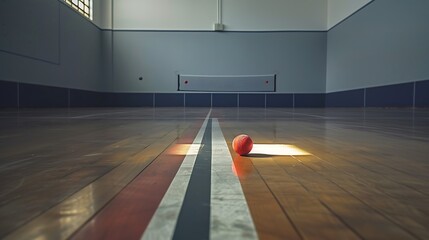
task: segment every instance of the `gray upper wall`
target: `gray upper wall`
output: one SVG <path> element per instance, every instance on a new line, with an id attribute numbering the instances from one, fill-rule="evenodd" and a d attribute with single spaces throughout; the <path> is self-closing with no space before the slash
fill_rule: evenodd
<path id="1" fill-rule="evenodd" d="M 173 92 L 177 90 L 177 74 L 255 75 L 266 74 L 277 74 L 277 91 L 282 92 L 322 93 L 325 89 L 326 49 L 326 32 L 272 32 L 248 33 L 186 32 L 103 31 L 61 1 L 57 0 L 8 0 L 0 2 L 2 23 L 0 32 L 3 37 L 0 43 L 0 80 L 92 90 L 131 92 Z M 143 81 L 137 80 L 140 76 L 144 77 Z"/>
<path id="2" fill-rule="evenodd" d="M 0 50 L 13 54 L 21 55 L 48 62 L 58 64 L 60 60 L 59 57 L 60 53 L 59 44 L 59 30 L 60 24 L 59 17 L 59 3 L 55 1 L 44 1 L 40 0 L 30 1 L 0 1 Z"/>
<path id="3" fill-rule="evenodd" d="M 5 0 L 0 2 L 0 80 L 93 90 L 131 92 L 173 92 L 177 90 L 177 74 L 228 75 L 277 74 L 277 91 L 288 93 L 322 93 L 421 80 L 429 79 L 429 13 L 429 2 L 424 0 L 376 0 L 328 32 L 242 32 L 120 31 L 103 31 L 59 0 Z M 143 81 L 137 80 L 142 75 Z"/>
<path id="4" fill-rule="evenodd" d="M 0 2 L 0 80 L 30 83 L 53 86 L 93 90 L 101 89 L 100 83 L 102 68 L 101 60 L 102 50 L 100 43 L 102 39 L 101 31 L 93 24 L 61 1 L 55 0 L 5 0 Z"/>
<path id="5" fill-rule="evenodd" d="M 325 89 L 326 49 L 326 32 L 195 32 L 153 32 L 131 31 L 114 31 L 113 36 L 113 52 L 114 74 L 113 81 L 109 83 L 107 90 L 113 91 L 162 92 L 172 92 L 177 91 L 177 74 L 198 75 L 254 75 L 277 74 L 277 91 L 288 93 L 323 93 Z M 143 81 L 138 80 L 139 76 L 143 76 Z"/>
<path id="6" fill-rule="evenodd" d="M 327 63 L 326 92 L 331 92 L 409 82 L 429 79 L 429 0 L 376 0 L 328 32 Z"/>

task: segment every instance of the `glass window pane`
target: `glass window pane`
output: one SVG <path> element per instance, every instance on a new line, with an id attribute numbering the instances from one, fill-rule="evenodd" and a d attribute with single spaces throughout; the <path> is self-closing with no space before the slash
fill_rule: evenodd
<path id="1" fill-rule="evenodd" d="M 91 9 L 92 4 L 92 0 L 64 0 L 64 2 L 65 2 L 80 13 L 84 15 L 86 17 L 92 20 L 92 7 Z"/>

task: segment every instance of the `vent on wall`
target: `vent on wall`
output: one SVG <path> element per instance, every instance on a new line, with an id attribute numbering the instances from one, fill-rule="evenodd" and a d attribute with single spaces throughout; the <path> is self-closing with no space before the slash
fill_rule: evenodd
<path id="1" fill-rule="evenodd" d="M 178 91 L 195 91 L 218 92 L 276 92 L 276 74 L 271 74 L 269 75 L 178 75 Z"/>

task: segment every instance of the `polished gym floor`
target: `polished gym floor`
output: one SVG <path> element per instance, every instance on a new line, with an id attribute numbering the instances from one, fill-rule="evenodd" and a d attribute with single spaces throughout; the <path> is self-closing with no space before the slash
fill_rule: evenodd
<path id="1" fill-rule="evenodd" d="M 328 109 L 198 108 L 72 108 L 64 109 L 0 110 L 0 238 L 11 239 L 258 239 L 429 239 L 429 109 L 394 108 L 388 109 Z M 232 139 L 241 132 L 250 135 L 255 143 L 254 150 L 247 156 L 238 156 L 231 148 Z"/>

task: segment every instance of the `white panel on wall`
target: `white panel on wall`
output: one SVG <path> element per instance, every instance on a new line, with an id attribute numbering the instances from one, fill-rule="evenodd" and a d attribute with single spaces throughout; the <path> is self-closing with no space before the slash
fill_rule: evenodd
<path id="1" fill-rule="evenodd" d="M 334 26 L 338 23 L 352 14 L 359 9 L 367 4 L 373 0 L 328 0 L 328 10 L 327 23 L 328 29 Z"/>
<path id="2" fill-rule="evenodd" d="M 142 30 L 213 30 L 213 25 L 217 19 L 217 0 L 130 0 L 124 1 L 114 1 L 114 11 L 113 15 L 114 21 L 113 29 Z"/>
<path id="3" fill-rule="evenodd" d="M 222 16 L 223 22 L 227 30 L 243 30 L 247 31 L 272 30 L 326 30 L 327 12 L 327 0 L 321 0 L 248 0 L 223 0 L 222 9 L 223 9 Z"/>
<path id="4" fill-rule="evenodd" d="M 179 75 L 178 90 L 181 91 L 187 91 L 230 92 L 275 92 L 275 82 L 276 78 L 274 73 L 269 75 Z"/>

